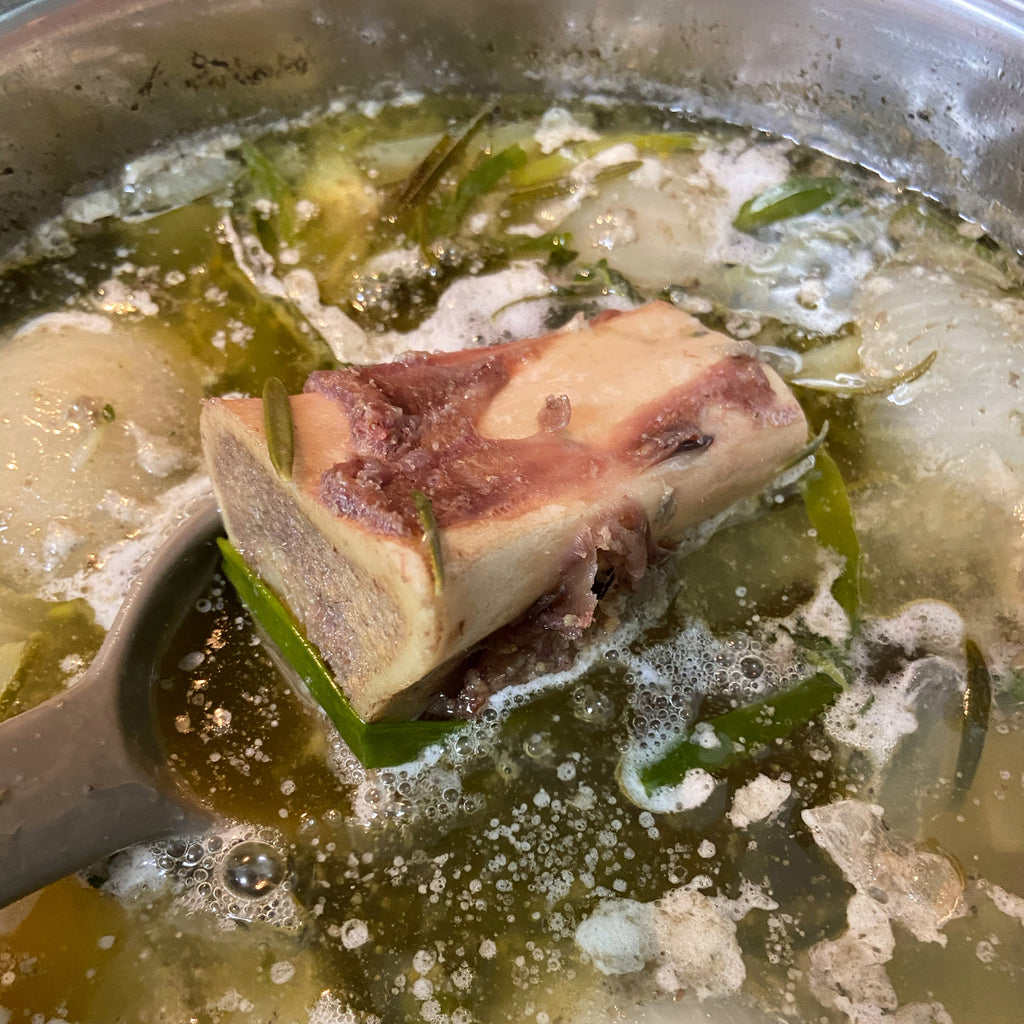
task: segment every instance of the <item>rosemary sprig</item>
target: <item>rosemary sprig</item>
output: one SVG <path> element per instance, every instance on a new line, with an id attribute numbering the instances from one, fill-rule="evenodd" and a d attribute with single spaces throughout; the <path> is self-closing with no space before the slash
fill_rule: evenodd
<path id="1" fill-rule="evenodd" d="M 412 491 L 412 496 L 423 532 L 423 538 L 428 547 L 431 565 L 435 586 L 435 594 L 439 595 L 443 592 L 445 577 L 440 531 L 435 518 L 430 500 L 421 490 L 416 489 Z"/>
<path id="2" fill-rule="evenodd" d="M 280 479 L 291 482 L 294 458 L 294 428 L 289 397 L 282 381 L 276 377 L 268 377 L 263 389 L 263 418 L 270 460 Z"/>

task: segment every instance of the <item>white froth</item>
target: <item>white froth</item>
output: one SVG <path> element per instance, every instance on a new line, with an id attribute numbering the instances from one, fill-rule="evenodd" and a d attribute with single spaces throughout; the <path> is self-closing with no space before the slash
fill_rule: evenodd
<path id="1" fill-rule="evenodd" d="M 740 988 L 746 975 L 739 943 L 736 937 L 736 922 L 757 902 L 745 902 L 740 910 L 732 902 L 707 897 L 691 885 L 672 890 L 655 903 L 645 904 L 629 899 L 608 899 L 600 902 L 590 916 L 580 923 L 575 932 L 576 943 L 600 972 L 611 975 L 637 972 L 653 962 L 655 979 L 660 988 L 670 992 L 690 990 L 701 1000 L 734 992 Z"/>
<path id="2" fill-rule="evenodd" d="M 354 949 L 365 944 L 369 939 L 369 929 L 366 922 L 358 919 L 349 919 L 342 925 L 341 938 L 344 949 Z"/>
<path id="3" fill-rule="evenodd" d="M 170 884 L 165 872 L 157 864 L 157 853 L 149 846 L 136 846 L 121 852 L 112 859 L 109 865 L 109 877 L 103 886 L 103 890 L 122 902 L 126 903 L 151 897 L 153 893 L 166 889 Z"/>
<path id="4" fill-rule="evenodd" d="M 640 765 L 624 761 L 620 774 L 620 780 L 627 795 L 637 806 L 658 813 L 677 813 L 694 809 L 704 804 L 714 791 L 717 783 L 713 776 L 702 768 L 689 769 L 680 783 L 655 789 L 653 793 L 648 794 L 640 781 L 639 772 Z"/>
<path id="5" fill-rule="evenodd" d="M 796 610 L 794 618 L 813 634 L 824 638 L 837 647 L 841 647 L 850 636 L 850 621 L 845 611 L 833 595 L 832 587 L 845 567 L 845 558 L 823 548 L 817 554 L 822 567 L 817 579 L 815 593 L 811 600 Z"/>
<path id="6" fill-rule="evenodd" d="M 677 785 L 663 787 L 648 795 L 641 780 L 645 769 L 667 753 L 687 733 L 703 694 L 710 692 L 727 696 L 741 704 L 750 704 L 792 684 L 802 672 L 791 637 L 782 632 L 769 643 L 741 633 L 720 641 L 701 623 L 692 623 L 668 640 L 646 648 L 640 655 L 629 653 L 625 659 L 636 680 L 631 735 L 619 771 L 619 782 L 635 805 L 652 811 L 671 812 L 690 810 L 704 803 L 715 789 L 716 781 L 705 769 L 691 768 Z M 688 737 L 695 745 L 711 749 L 718 740 L 709 723 L 697 723 Z"/>
<path id="7" fill-rule="evenodd" d="M 977 887 L 985 893 L 999 911 L 1008 917 L 1015 918 L 1020 924 L 1024 926 L 1024 897 L 1011 893 L 999 886 L 985 880 L 980 880 Z"/>
<path id="8" fill-rule="evenodd" d="M 536 336 L 544 333 L 544 318 L 550 308 L 551 283 L 537 262 L 523 262 L 493 274 L 459 279 L 448 287 L 439 300 L 435 312 L 412 331 L 406 333 L 388 332 L 374 338 L 374 344 L 386 352 L 396 353 L 408 350 L 421 351 L 451 351 L 508 340 Z"/>
<path id="9" fill-rule="evenodd" d="M 106 629 L 110 628 L 132 583 L 155 552 L 187 515 L 190 507 L 210 493 L 210 479 L 204 474 L 198 474 L 167 491 L 154 501 L 146 526 L 135 535 L 113 544 L 101 552 L 93 567 L 84 568 L 72 576 L 55 580 L 43 587 L 39 596 L 52 600 L 70 600 L 83 597 L 93 609 L 97 623 Z"/>
<path id="10" fill-rule="evenodd" d="M 297 970 L 291 961 L 276 961 L 271 965 L 269 973 L 271 982 L 277 985 L 285 984 L 293 979 Z"/>
<path id="11" fill-rule="evenodd" d="M 828 805 L 804 810 L 802 816 L 817 844 L 826 851 L 858 892 L 878 902 L 887 918 L 904 926 L 920 941 L 946 945 L 947 940 L 940 930 L 948 921 L 964 914 L 962 877 L 950 858 L 907 841 L 888 831 L 882 821 L 882 807 L 855 800 L 842 800 Z"/>
<path id="12" fill-rule="evenodd" d="M 785 143 L 751 147 L 743 140 L 736 140 L 723 148 L 709 148 L 700 154 L 699 161 L 700 168 L 725 194 L 723 219 L 730 224 L 744 202 L 785 181 L 790 173 L 790 166 L 787 156 L 789 145 Z"/>
<path id="13" fill-rule="evenodd" d="M 924 649 L 932 653 L 952 658 L 958 658 L 962 652 L 965 635 L 965 627 L 963 619 L 957 610 L 945 602 L 930 600 L 920 600 L 907 605 L 892 617 L 871 620 L 865 624 L 864 635 L 867 640 L 890 646 L 898 646 L 908 655 L 916 650 Z"/>
<path id="14" fill-rule="evenodd" d="M 304 269 L 294 269 L 282 279 L 286 294 L 327 344 L 336 360 L 343 363 L 365 356 L 368 350 L 368 340 L 365 332 L 336 305 L 323 305 L 320 299 L 319 287 L 312 273 Z"/>
<path id="15" fill-rule="evenodd" d="M 654 910 L 652 906 L 629 899 L 603 900 L 590 916 L 580 923 L 575 932 L 575 940 L 580 949 L 590 958 L 597 969 L 606 975 L 632 973 L 641 970 L 659 951 L 654 931 Z"/>
<path id="16" fill-rule="evenodd" d="M 834 705 L 824 713 L 823 720 L 827 734 L 837 742 L 867 754 L 876 768 L 880 770 L 887 764 L 901 738 L 914 732 L 918 724 L 914 706 L 922 687 L 928 684 L 933 675 L 928 670 L 930 658 L 908 664 L 897 678 L 880 685 L 869 678 L 859 678 L 840 694 Z"/>
<path id="17" fill-rule="evenodd" d="M 314 1005 L 309 1009 L 308 1024 L 379 1024 L 379 1018 L 372 1014 L 356 1013 L 346 1006 L 328 989 L 321 992 Z"/>
<path id="18" fill-rule="evenodd" d="M 747 828 L 752 823 L 761 821 L 775 814 L 792 794 L 792 785 L 782 780 L 775 780 L 761 774 L 737 790 L 728 817 L 734 827 L 741 829 Z"/>
<path id="19" fill-rule="evenodd" d="M 660 986 L 667 991 L 691 990 L 701 1000 L 738 991 L 744 982 L 746 974 L 734 920 L 717 901 L 689 887 L 682 887 L 669 893 L 658 902 L 655 929 L 663 960 L 655 976 Z"/>
<path id="20" fill-rule="evenodd" d="M 569 111 L 561 107 L 553 107 L 544 112 L 533 139 L 540 145 L 543 154 L 550 154 L 571 142 L 582 141 L 595 141 L 600 137 L 594 130 L 580 124 Z"/>

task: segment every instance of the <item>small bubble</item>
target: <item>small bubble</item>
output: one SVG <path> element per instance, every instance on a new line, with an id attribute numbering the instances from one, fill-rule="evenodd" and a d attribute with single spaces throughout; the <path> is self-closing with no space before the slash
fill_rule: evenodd
<path id="1" fill-rule="evenodd" d="M 523 741 L 523 749 L 527 756 L 534 760 L 544 760 L 554 755 L 554 745 L 550 736 L 536 731 Z"/>
<path id="2" fill-rule="evenodd" d="M 184 853 L 181 859 L 186 866 L 193 867 L 201 862 L 204 856 L 205 852 L 202 846 L 197 843 L 190 843 Z"/>
<path id="3" fill-rule="evenodd" d="M 175 838 L 168 841 L 166 845 L 166 851 L 168 855 L 174 858 L 179 859 L 183 857 L 187 849 L 187 842 L 183 839 Z"/>
<path id="4" fill-rule="evenodd" d="M 739 667 L 742 674 L 747 680 L 755 680 L 760 678 L 764 673 L 765 667 L 762 659 L 753 655 L 747 655 L 742 657 L 739 663 Z"/>
<path id="5" fill-rule="evenodd" d="M 228 852 L 223 863 L 224 884 L 237 895 L 248 897 L 262 897 L 281 884 L 285 876 L 285 863 L 277 850 L 263 842 L 253 840 L 240 843 Z"/>

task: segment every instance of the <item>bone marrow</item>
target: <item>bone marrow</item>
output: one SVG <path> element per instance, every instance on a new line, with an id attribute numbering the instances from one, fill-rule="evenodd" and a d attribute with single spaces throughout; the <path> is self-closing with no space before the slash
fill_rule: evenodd
<path id="1" fill-rule="evenodd" d="M 806 424 L 798 403 L 773 371 L 758 361 L 754 347 L 714 332 L 668 304 L 656 303 L 630 313 L 601 315 L 587 324 L 533 339 L 450 353 L 407 355 L 391 363 L 316 372 L 290 401 L 295 432 L 291 481 L 282 480 L 270 464 L 260 399 L 212 399 L 201 415 L 204 449 L 230 540 L 284 601 L 328 662 L 357 712 L 367 720 L 414 717 L 435 697 L 437 670 L 532 608 L 541 628 L 576 636 L 590 623 L 605 572 L 627 581 L 640 579 L 654 549 L 763 486 L 806 441 Z M 440 588 L 416 495 L 430 504 L 445 581 Z"/>

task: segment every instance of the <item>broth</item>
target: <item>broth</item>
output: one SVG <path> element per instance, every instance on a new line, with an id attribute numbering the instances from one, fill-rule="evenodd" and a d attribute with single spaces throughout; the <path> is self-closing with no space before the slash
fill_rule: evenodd
<path id="1" fill-rule="evenodd" d="M 0 1021 L 538 1021 L 895 1021 L 1010 1020 L 1024 995 L 1024 896 L 1018 879 L 1024 835 L 1023 410 L 1024 295 L 1017 258 L 967 223 L 896 186 L 782 140 L 659 110 L 595 101 L 566 108 L 509 98 L 495 111 L 472 100 L 408 96 L 347 104 L 249 139 L 232 133 L 187 143 L 129 166 L 116 186 L 71 201 L 0 281 L 7 336 L 0 351 L 6 465 L 0 543 L 0 714 L 14 715 L 75 680 L 96 650 L 130 576 L 190 497 L 205 490 L 195 426 L 201 395 L 257 392 L 271 374 L 296 392 L 311 369 L 539 333 L 584 315 L 664 297 L 736 337 L 751 338 L 794 387 L 846 480 L 861 545 L 861 598 L 855 608 L 841 587 L 845 564 L 804 502 L 811 457 L 692 537 L 653 572 L 639 593 L 612 599 L 574 667 L 501 692 L 479 719 L 410 766 L 364 771 L 314 706 L 282 675 L 229 585 L 216 575 L 172 641 L 155 688 L 168 756 L 186 786 L 225 819 L 222 829 L 134 848 L 0 912 Z M 713 746 L 715 716 L 783 690 L 823 663 L 847 682 L 835 708 L 719 771 L 647 794 L 640 773 L 678 736 L 693 730 Z M 982 652 L 993 682 L 989 718 L 964 729 L 963 705 L 985 678 L 965 640 Z"/>

